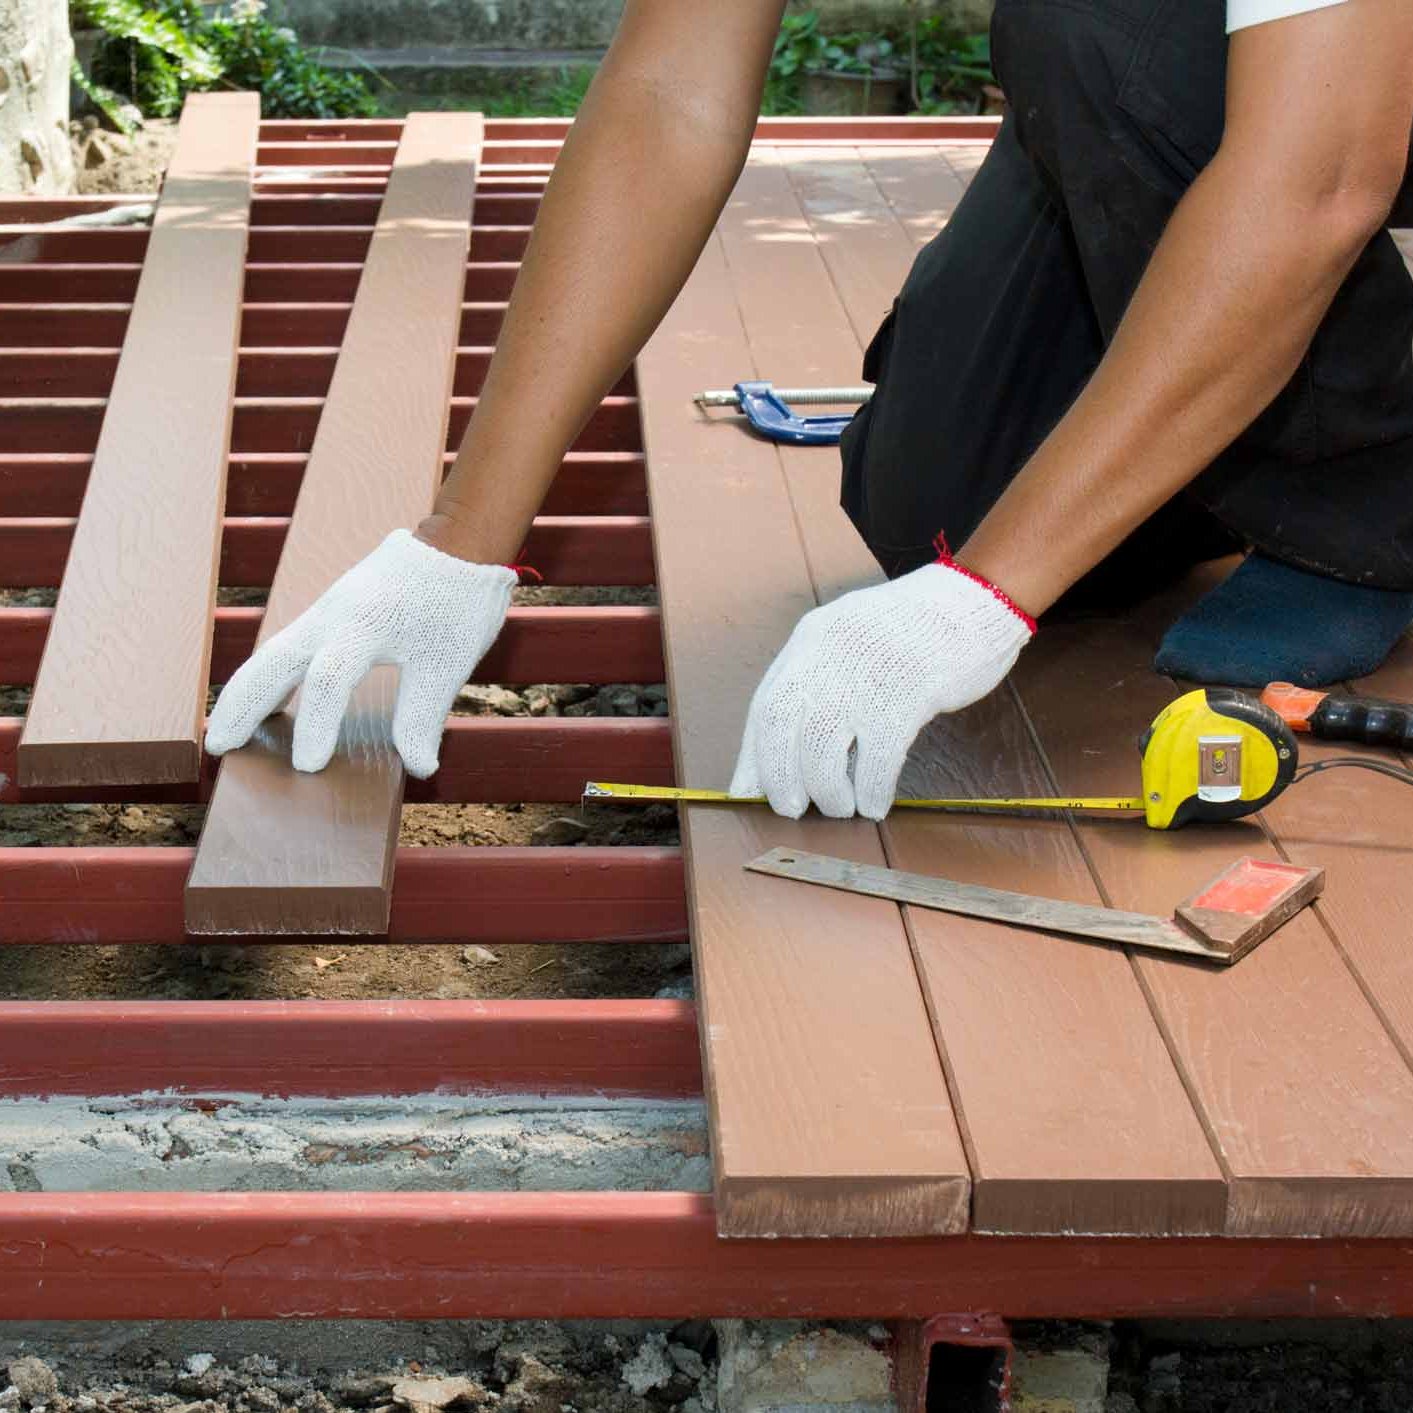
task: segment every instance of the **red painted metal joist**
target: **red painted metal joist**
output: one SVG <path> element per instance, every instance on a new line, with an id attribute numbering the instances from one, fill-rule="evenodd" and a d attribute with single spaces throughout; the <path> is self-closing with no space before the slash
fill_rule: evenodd
<path id="1" fill-rule="evenodd" d="M 323 1001 L 0 1002 L 0 1097 L 195 1095 L 214 1103 L 229 1095 L 328 1097 L 494 1093 L 689 1098 L 701 1096 L 702 1084 L 694 1008 L 688 1002 L 651 1000 L 381 1000 Z"/>
<path id="2" fill-rule="evenodd" d="M 569 452 L 548 493 L 542 512 L 545 516 L 644 516 L 648 510 L 643 455 L 639 452 Z M 92 455 L 81 453 L 0 453 L 0 518 L 29 517 L 72 517 L 78 513 L 91 465 Z M 226 513 L 231 516 L 290 516 L 308 458 L 305 452 L 249 452 L 233 457 L 229 466 Z M 444 455 L 449 470 L 454 453 Z"/>
<path id="3" fill-rule="evenodd" d="M 664 675 L 659 611 L 649 607 L 596 607 L 588 608 L 513 608 L 495 645 L 479 665 L 473 681 L 518 685 L 555 682 L 600 684 L 662 682 Z M 25 686 L 33 684 L 54 610 L 46 608 L 0 608 L 0 683 Z M 253 650 L 262 612 L 260 608 L 218 608 L 215 613 L 211 681 L 222 684 Z"/>
<path id="4" fill-rule="evenodd" d="M 0 348 L 0 397 L 37 398 L 107 398 L 118 362 L 119 345 L 107 347 L 64 349 L 44 348 Z M 240 354 L 236 395 L 245 398 L 304 397 L 322 398 L 327 394 L 338 352 L 337 347 L 261 348 L 246 346 Z M 480 393 L 492 352 L 491 346 L 461 348 L 458 353 L 453 394 L 459 397 L 473 397 Z M 630 397 L 634 395 L 634 379 L 629 371 L 612 390 L 613 396 Z"/>
<path id="5" fill-rule="evenodd" d="M 0 261 L 123 264 L 142 263 L 150 234 L 146 227 L 45 229 L 28 234 L 15 227 L 0 231 Z M 367 255 L 372 227 L 295 225 L 286 227 L 266 226 L 253 230 L 248 243 L 248 258 L 257 264 L 361 262 Z M 501 262 L 520 260 L 528 240 L 529 226 L 476 225 L 473 257 L 478 261 Z"/>
<path id="6" fill-rule="evenodd" d="M 402 847 L 397 852 L 389 937 L 340 935 L 338 945 L 382 942 L 649 942 L 682 940 L 688 931 L 681 851 L 656 847 L 498 847 Z M 183 892 L 195 850 L 175 847 L 0 847 L 0 944 L 183 943 L 189 939 L 184 926 Z M 271 942 L 270 936 L 246 939 L 233 935 L 221 940 Z M 280 934 L 281 943 L 316 940 Z"/>
<path id="7" fill-rule="evenodd" d="M 40 262 L 36 263 L 0 262 L 0 300 L 126 302 L 134 298 L 141 264 L 121 264 Z M 296 298 L 317 301 L 345 301 L 353 299 L 362 270 L 361 261 L 340 263 L 300 263 L 247 264 L 244 296 L 249 303 L 277 302 Z M 473 261 L 467 265 L 466 300 L 507 300 L 519 269 L 518 261 Z"/>
<path id="8" fill-rule="evenodd" d="M 121 344 L 131 307 L 127 302 L 101 303 L 68 300 L 52 303 L 24 300 L 11 303 L 0 302 L 0 343 L 28 347 L 115 347 Z M 338 346 L 343 336 L 351 305 L 347 302 L 321 302 L 308 299 L 242 306 L 242 340 L 246 347 L 294 346 L 301 347 Z M 505 302 L 475 301 L 464 304 L 459 338 L 462 345 L 482 345 L 495 342 L 505 310 Z"/>
<path id="9" fill-rule="evenodd" d="M 644 516 L 648 510 L 643 454 L 639 452 L 569 452 L 548 494 L 541 513 L 546 516 Z M 93 458 L 87 453 L 0 453 L 0 519 L 19 517 L 72 517 L 78 513 Z M 232 516 L 290 516 L 308 458 L 304 452 L 242 453 L 230 461 L 226 513 Z M 445 454 L 445 465 L 449 470 L 454 453 Z"/>
<path id="10" fill-rule="evenodd" d="M 17 452 L 93 452 L 107 404 L 102 398 L 0 398 L 0 438 L 7 450 Z M 288 397 L 280 398 L 236 398 L 230 445 L 234 455 L 249 452 L 307 451 L 311 446 L 325 400 L 318 397 Z M 594 411 L 575 444 L 575 451 L 641 451 L 637 398 L 610 397 Z M 478 399 L 472 397 L 452 398 L 446 449 L 454 451 L 460 442 Z"/>
<path id="11" fill-rule="evenodd" d="M 670 723 L 664 718 L 481 718 L 460 716 L 452 718 L 443 737 L 439 770 L 429 779 L 408 778 L 408 803 L 569 803 L 579 801 L 585 781 L 595 778 L 627 779 L 653 784 L 674 784 Z M 196 803 L 208 799 L 219 762 L 204 756 L 202 777 L 197 785 L 63 789 L 20 789 L 17 777 L 17 750 L 23 719 L 0 717 L 0 804 L 80 802 L 95 803 Z"/>
<path id="12" fill-rule="evenodd" d="M 719 1239 L 711 1198 L 683 1193 L 425 1193 L 154 1193 L 10 1194 L 0 1199 L 0 1319 L 226 1318 L 685 1318 L 692 1317 L 924 1319 L 944 1310 L 1005 1311 L 1012 1318 L 1413 1316 L 1413 1243 L 1391 1240 L 989 1238 L 853 1241 Z"/>
<path id="13" fill-rule="evenodd" d="M 531 528 L 522 556 L 547 585 L 647 585 L 654 582 L 655 571 L 650 528 L 646 517 L 539 517 Z M 24 517 L 0 520 L 0 588 L 57 587 L 62 577 L 76 523 L 73 518 Z M 226 586 L 270 587 L 290 524 L 288 517 L 239 517 L 225 520 L 221 547 L 220 582 Z"/>

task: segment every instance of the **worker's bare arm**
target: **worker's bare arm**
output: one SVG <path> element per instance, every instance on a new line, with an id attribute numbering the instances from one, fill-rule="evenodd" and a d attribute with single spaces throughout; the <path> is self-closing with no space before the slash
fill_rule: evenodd
<path id="1" fill-rule="evenodd" d="M 420 536 L 450 553 L 479 562 L 506 562 L 516 554 L 563 455 L 592 411 L 647 339 L 688 276 L 741 169 L 748 149 L 784 0 L 716 0 L 706 11 L 689 0 L 628 0 L 615 40 L 587 96 L 548 186 L 478 407 L 433 514 L 419 529 Z"/>
<path id="2" fill-rule="evenodd" d="M 1038 614 L 1202 469 L 1253 421 L 1293 375 L 1322 317 L 1364 245 L 1385 223 L 1406 171 L 1413 114 L 1413 7 L 1405 0 L 1360 0 L 1237 31 L 1230 44 L 1225 134 L 1220 149 L 1176 208 L 1108 352 L 1086 389 L 958 554 L 958 559 L 1001 585 L 1027 610 Z"/>
<path id="3" fill-rule="evenodd" d="M 435 509 L 414 534 L 399 530 L 328 589 L 310 609 L 259 648 L 223 688 L 210 718 L 205 746 L 214 755 L 237 749 L 302 683 L 291 761 L 300 770 L 321 770 L 337 749 L 339 727 L 355 684 L 374 663 L 396 663 L 401 671 L 391 737 L 406 767 L 420 777 L 435 771 L 443 725 L 454 698 L 504 623 L 514 576 L 502 566 L 516 555 L 564 453 L 589 415 L 656 326 L 694 265 L 746 157 L 783 0 L 714 0 L 703 30 L 703 9 L 687 0 L 627 0 L 619 30 L 567 141 L 547 190 L 477 410 Z"/>

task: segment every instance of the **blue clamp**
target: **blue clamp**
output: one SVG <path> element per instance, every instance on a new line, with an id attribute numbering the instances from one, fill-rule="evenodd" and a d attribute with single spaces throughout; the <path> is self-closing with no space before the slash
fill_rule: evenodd
<path id="1" fill-rule="evenodd" d="M 842 432 L 852 419 L 853 413 L 801 416 L 776 394 L 772 383 L 764 381 L 737 382 L 733 388 L 739 399 L 739 406 L 754 430 L 763 437 L 776 442 L 798 445 L 838 445 Z"/>

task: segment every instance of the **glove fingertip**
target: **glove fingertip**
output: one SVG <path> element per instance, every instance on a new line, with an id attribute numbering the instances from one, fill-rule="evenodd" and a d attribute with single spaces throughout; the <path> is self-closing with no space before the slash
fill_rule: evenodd
<path id="1" fill-rule="evenodd" d="M 337 735 L 330 736 L 306 734 L 302 737 L 297 726 L 291 753 L 291 763 L 295 770 L 305 773 L 317 773 L 327 766 L 334 755 L 337 745 Z"/>
<path id="2" fill-rule="evenodd" d="M 236 739 L 232 733 L 218 733 L 208 729 L 203 739 L 203 748 L 206 753 L 214 757 L 220 757 L 245 743 Z"/>
<path id="3" fill-rule="evenodd" d="M 734 798 L 758 798 L 764 794 L 759 781 L 758 775 L 753 766 L 743 763 L 738 765 L 732 777 L 727 793 Z"/>
<path id="4" fill-rule="evenodd" d="M 861 816 L 877 823 L 883 822 L 887 818 L 891 805 L 891 801 L 882 805 L 875 799 L 859 797 L 857 804 L 857 812 Z"/>
<path id="5" fill-rule="evenodd" d="M 417 779 L 427 779 L 436 773 L 439 765 L 437 753 L 428 754 L 424 751 L 413 749 L 398 749 L 406 773 Z"/>

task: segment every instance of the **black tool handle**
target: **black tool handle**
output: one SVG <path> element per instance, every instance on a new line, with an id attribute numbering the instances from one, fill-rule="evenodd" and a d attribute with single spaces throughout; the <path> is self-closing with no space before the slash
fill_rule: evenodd
<path id="1" fill-rule="evenodd" d="M 1324 697 L 1309 718 L 1310 733 L 1318 738 L 1413 750 L 1413 705 L 1382 701 L 1377 699 L 1342 696 L 1332 693 Z"/>

